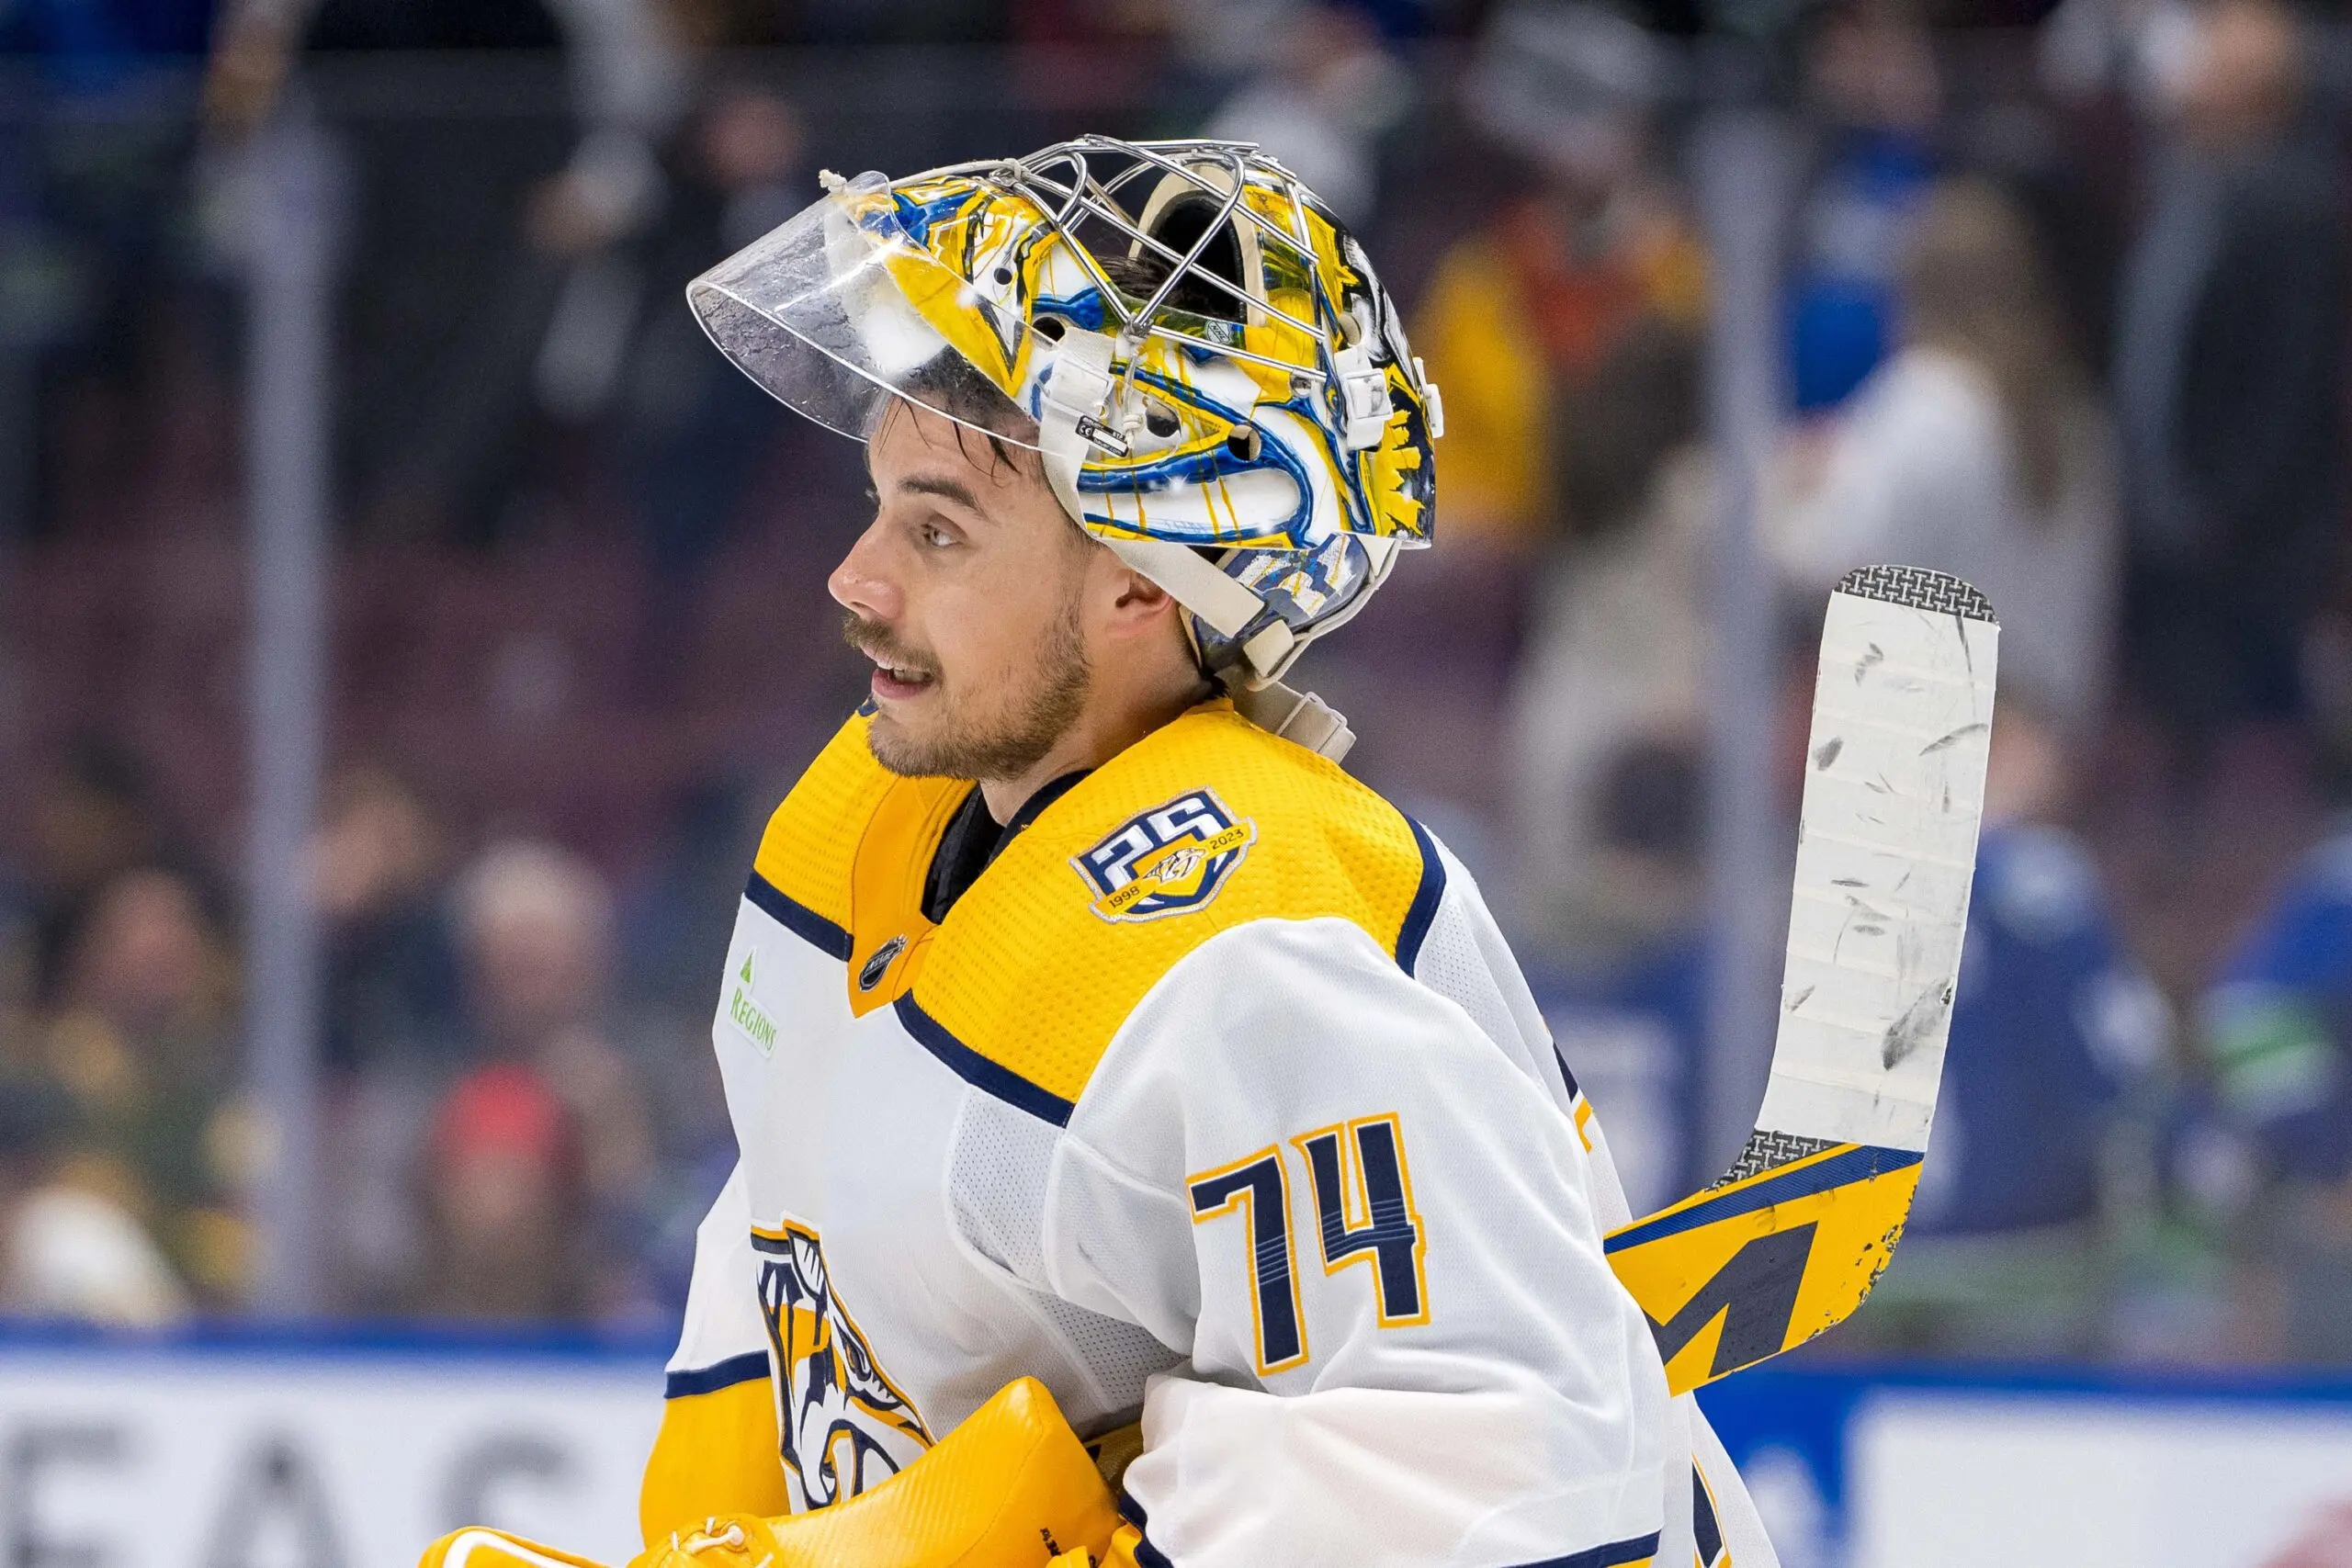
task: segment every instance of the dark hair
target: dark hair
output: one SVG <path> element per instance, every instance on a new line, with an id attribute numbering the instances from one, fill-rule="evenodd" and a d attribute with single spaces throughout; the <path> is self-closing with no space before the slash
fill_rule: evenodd
<path id="1" fill-rule="evenodd" d="M 1021 473 L 1024 467 L 1014 452 L 1035 446 L 1037 424 L 962 355 L 950 350 L 938 354 L 910 375 L 901 385 L 899 401 L 911 400 L 947 416 L 954 423 L 958 447 L 970 457 L 966 442 L 969 434 L 982 434 L 990 450 L 992 466 Z"/>
<path id="2" fill-rule="evenodd" d="M 969 434 L 983 434 L 990 449 L 992 466 L 1019 472 L 1025 468 L 1016 450 L 1035 447 L 1038 435 L 1037 423 L 966 357 L 952 349 L 937 355 L 909 375 L 899 388 L 901 397 L 944 414 L 956 423 L 958 446 L 969 455 L 965 444 Z M 1153 252 L 1133 254 L 1093 255 L 1095 265 L 1134 308 L 1143 305 L 1174 270 L 1171 262 Z M 1214 287 L 1187 276 L 1172 291 L 1161 309 L 1202 316 L 1238 318 L 1239 303 Z M 1191 236 L 1179 236 L 1189 246 Z"/>
<path id="3" fill-rule="evenodd" d="M 987 442 L 991 473 L 1001 471 L 1046 482 L 1042 458 L 1034 449 L 1038 437 L 1038 425 L 967 359 L 952 349 L 937 355 L 905 379 L 900 397 L 891 400 L 881 417 L 886 421 L 901 406 L 912 400 L 948 418 L 961 455 L 976 462 L 969 443 L 975 436 Z M 1090 536 L 1071 518 L 1067 537 L 1073 543 L 1085 543 Z"/>
<path id="4" fill-rule="evenodd" d="M 1094 258 L 1102 272 L 1134 307 L 1141 308 L 1174 270 L 1172 262 L 1154 252 L 1139 252 L 1134 254 L 1113 254 Z M 1162 310 L 1222 320 L 1238 320 L 1242 311 L 1238 299 L 1188 272 L 1162 303 Z"/>

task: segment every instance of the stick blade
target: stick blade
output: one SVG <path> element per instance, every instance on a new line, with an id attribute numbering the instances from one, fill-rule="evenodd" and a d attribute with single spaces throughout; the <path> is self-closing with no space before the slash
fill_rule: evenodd
<path id="1" fill-rule="evenodd" d="M 1793 1347 L 1848 1317 L 1867 1295 L 1900 1240 L 1932 1123 L 1967 918 L 1993 710 L 1998 623 L 1984 596 L 1962 579 L 1925 569 L 1883 566 L 1852 571 L 1830 597 L 1816 683 L 1778 1033 L 1768 1089 L 1747 1146 L 1717 1185 L 1611 1234 L 1604 1242 L 1612 1268 L 1648 1316 L 1677 1394 Z"/>

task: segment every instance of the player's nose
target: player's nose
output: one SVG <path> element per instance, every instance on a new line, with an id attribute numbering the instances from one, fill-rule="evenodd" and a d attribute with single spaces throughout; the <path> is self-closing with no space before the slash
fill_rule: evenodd
<path id="1" fill-rule="evenodd" d="M 836 603 L 868 621 L 890 624 L 898 621 L 904 608 L 903 594 L 888 570 L 887 552 L 882 547 L 881 530 L 878 524 L 864 531 L 829 577 L 827 589 Z"/>

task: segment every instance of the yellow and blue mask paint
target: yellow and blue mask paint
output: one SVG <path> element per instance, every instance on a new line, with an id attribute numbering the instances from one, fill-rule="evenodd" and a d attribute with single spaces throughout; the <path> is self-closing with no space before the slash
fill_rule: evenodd
<path id="1" fill-rule="evenodd" d="M 1089 506 L 1083 524 L 1097 534 L 1214 547 L 1311 552 L 1347 534 L 1427 543 L 1433 521 L 1434 473 L 1429 412 L 1413 373 L 1393 303 L 1375 281 L 1355 242 L 1309 194 L 1278 186 L 1254 169 L 1243 186 L 1243 205 L 1285 234 L 1304 233 L 1305 250 L 1276 243 L 1257 249 L 1259 277 L 1242 281 L 1270 310 L 1236 303 L 1237 321 L 1162 307 L 1147 324 L 1153 335 L 1123 337 L 1111 371 L 1154 415 L 1122 446 L 1091 450 L 1076 481 Z M 975 174 L 954 172 L 837 194 L 901 295 L 925 322 L 1015 404 L 1035 414 L 1053 357 L 1053 338 L 1034 329 L 1046 317 L 1084 331 L 1115 332 L 1120 317 L 1103 297 L 1116 286 L 1031 197 Z M 1366 342 L 1388 391 L 1388 417 L 1377 444 L 1350 450 L 1334 343 Z M 1263 504 L 1275 489 L 1291 497 L 1287 508 Z"/>

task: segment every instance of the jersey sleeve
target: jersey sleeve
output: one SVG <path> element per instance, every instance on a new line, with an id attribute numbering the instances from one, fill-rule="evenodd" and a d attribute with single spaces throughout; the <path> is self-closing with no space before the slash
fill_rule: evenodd
<path id="1" fill-rule="evenodd" d="M 1355 924 L 1327 919 L 1252 921 L 1209 940 L 1165 976 L 1114 1039 L 1072 1115 L 1050 1199 L 1046 1244 L 1054 1290 L 1079 1304 L 1136 1323 L 1191 1356 L 1188 1375 L 1155 1381 L 1144 1408 L 1144 1451 L 1126 1472 L 1127 1505 L 1143 1531 L 1136 1560 L 1195 1568 L 1307 1561 L 1489 1564 L 1646 1562 L 1658 1549 L 1670 1401 L 1647 1326 L 1604 1263 L 1588 1153 L 1553 1092 L 1498 1046 L 1460 1007 L 1416 981 Z"/>
<path id="2" fill-rule="evenodd" d="M 739 1164 L 697 1230 L 695 1255 L 681 1341 L 667 1368 L 664 1415 L 640 1487 L 640 1526 L 649 1548 L 684 1523 L 724 1513 L 781 1514 L 788 1510 L 765 1330 L 757 1300 L 757 1269 L 751 1245 L 751 1220 L 743 1173 Z"/>

